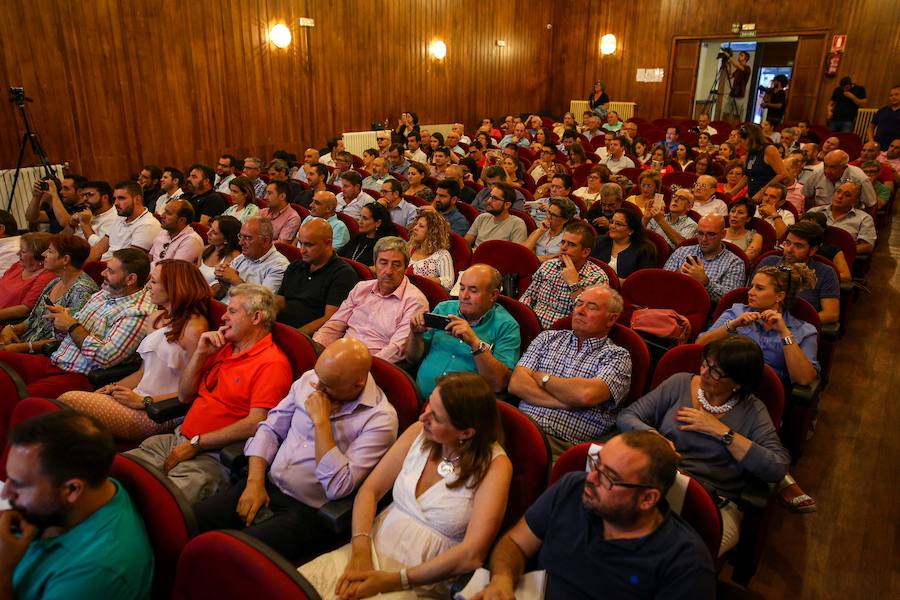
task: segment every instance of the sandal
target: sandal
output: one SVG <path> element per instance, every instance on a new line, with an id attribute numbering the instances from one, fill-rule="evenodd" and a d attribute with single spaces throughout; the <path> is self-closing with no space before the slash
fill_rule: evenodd
<path id="1" fill-rule="evenodd" d="M 792 483 L 780 489 L 779 495 L 779 499 L 784 506 L 791 512 L 796 513 L 811 513 L 817 511 L 817 503 L 815 499 L 803 492 L 797 483 Z M 785 493 L 789 490 L 793 491 L 790 493 Z"/>

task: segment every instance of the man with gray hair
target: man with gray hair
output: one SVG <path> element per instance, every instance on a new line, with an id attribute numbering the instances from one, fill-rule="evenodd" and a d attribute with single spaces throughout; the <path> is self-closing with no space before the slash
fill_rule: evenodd
<path id="1" fill-rule="evenodd" d="M 181 425 L 172 433 L 153 436 L 145 440 L 140 447 L 127 453 L 163 470 L 193 505 L 197 502 L 225 487 L 229 480 L 229 470 L 219 462 L 218 450 L 234 442 L 245 440 L 255 433 L 258 425 L 287 394 L 292 382 L 292 368 L 287 358 L 274 342 L 271 332 L 276 317 L 275 296 L 263 286 L 252 284 L 241 284 L 229 289 L 227 309 L 217 330 L 203 333 L 181 377 L 178 393 L 179 400 L 191 406 Z"/>
<path id="2" fill-rule="evenodd" d="M 273 246 L 274 232 L 271 219 L 257 215 L 248 218 L 242 226 L 238 239 L 243 253 L 228 264 L 220 264 L 214 269 L 218 282 L 213 287 L 217 297 L 222 297 L 228 287 L 246 283 L 260 284 L 274 293 L 280 288 L 284 273 L 290 261 Z"/>
<path id="3" fill-rule="evenodd" d="M 861 186 L 855 182 L 847 181 L 839 185 L 832 196 L 830 205 L 813 207 L 809 212 L 823 212 L 826 216 L 828 225 L 840 228 L 851 234 L 856 244 L 857 253 L 872 253 L 877 237 L 874 221 L 868 213 L 857 207 L 861 191 Z"/>
<path id="4" fill-rule="evenodd" d="M 412 316 L 428 309 L 429 305 L 425 295 L 404 276 L 409 263 L 409 252 L 407 244 L 403 239 L 395 236 L 386 236 L 376 242 L 373 253 L 375 258 L 375 279 L 358 283 L 336 312 L 313 336 L 314 341 L 326 347 L 335 341 L 344 337 L 356 338 L 364 343 L 373 355 L 393 363 L 399 362 L 405 358 L 407 342 Z"/>
<path id="5" fill-rule="evenodd" d="M 718 214 L 724 216 L 728 214 L 728 207 L 726 203 L 715 195 L 716 193 L 717 182 L 716 178 L 709 175 L 702 175 L 697 178 L 692 189 L 694 200 L 692 209 L 702 217 L 711 214 Z"/>
<path id="6" fill-rule="evenodd" d="M 632 364 L 629 352 L 610 341 L 608 335 L 623 309 L 623 298 L 614 290 L 605 285 L 596 285 L 584 289 L 575 300 L 572 315 L 571 329 L 550 330 L 540 333 L 529 346 L 514 370 L 509 385 L 509 392 L 521 399 L 518 409 L 533 419 L 547 435 L 554 460 L 574 444 L 595 440 L 614 426 L 618 410 L 630 390 Z"/>
<path id="7" fill-rule="evenodd" d="M 263 167 L 263 162 L 260 158 L 251 156 L 244 159 L 243 175 L 250 179 L 255 191 L 256 199 L 260 200 L 264 199 L 266 190 L 266 182 L 259 176 Z"/>
<path id="8" fill-rule="evenodd" d="M 876 205 L 877 201 L 873 186 L 863 171 L 858 167 L 849 165 L 849 155 L 841 150 L 833 150 L 824 157 L 824 167 L 805 179 L 803 183 L 803 195 L 807 198 L 813 200 L 814 206 L 825 206 L 831 203 L 832 198 L 838 187 L 847 182 L 852 182 L 861 187 L 860 199 L 864 207 L 868 208 Z"/>

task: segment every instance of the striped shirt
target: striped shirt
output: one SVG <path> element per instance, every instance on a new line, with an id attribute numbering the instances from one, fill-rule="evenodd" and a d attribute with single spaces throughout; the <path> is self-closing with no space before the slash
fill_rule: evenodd
<path id="1" fill-rule="evenodd" d="M 80 349 L 67 334 L 61 344 L 51 357 L 52 362 L 62 370 L 83 374 L 99 369 L 107 368 L 126 361 L 134 355 L 139 344 L 145 335 L 144 326 L 147 318 L 155 309 L 148 289 L 144 288 L 128 296 L 113 296 L 106 290 L 102 290 L 93 295 L 73 317 L 89 332 Z"/>

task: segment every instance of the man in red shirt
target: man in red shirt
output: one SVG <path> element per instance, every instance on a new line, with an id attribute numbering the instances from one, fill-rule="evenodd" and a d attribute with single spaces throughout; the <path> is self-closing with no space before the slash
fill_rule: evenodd
<path id="1" fill-rule="evenodd" d="M 202 334 L 196 350 L 182 374 L 179 387 L 180 402 L 192 404 L 182 424 L 172 433 L 153 436 L 129 453 L 165 471 L 193 505 L 228 484 L 228 469 L 218 461 L 218 450 L 231 443 L 251 437 L 272 408 L 286 396 L 292 382 L 292 369 L 285 354 L 274 344 L 271 333 L 276 314 L 274 295 L 266 288 L 253 284 L 241 284 L 230 289 L 228 307 L 219 330 Z"/>

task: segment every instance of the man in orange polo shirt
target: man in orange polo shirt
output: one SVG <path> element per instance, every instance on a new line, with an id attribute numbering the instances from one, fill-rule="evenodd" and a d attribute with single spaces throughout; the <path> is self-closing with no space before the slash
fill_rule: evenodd
<path id="1" fill-rule="evenodd" d="M 254 284 L 240 284 L 230 289 L 228 307 L 219 330 L 201 334 L 196 350 L 181 376 L 178 399 L 192 405 L 183 422 L 173 433 L 153 436 L 144 441 L 140 447 L 127 453 L 164 470 L 192 504 L 214 493 L 228 484 L 228 470 L 218 461 L 218 450 L 233 442 L 245 440 L 253 435 L 259 422 L 265 419 L 269 410 L 286 396 L 292 382 L 292 369 L 286 356 L 273 342 L 271 332 L 276 314 L 274 296 L 267 288 Z"/>

